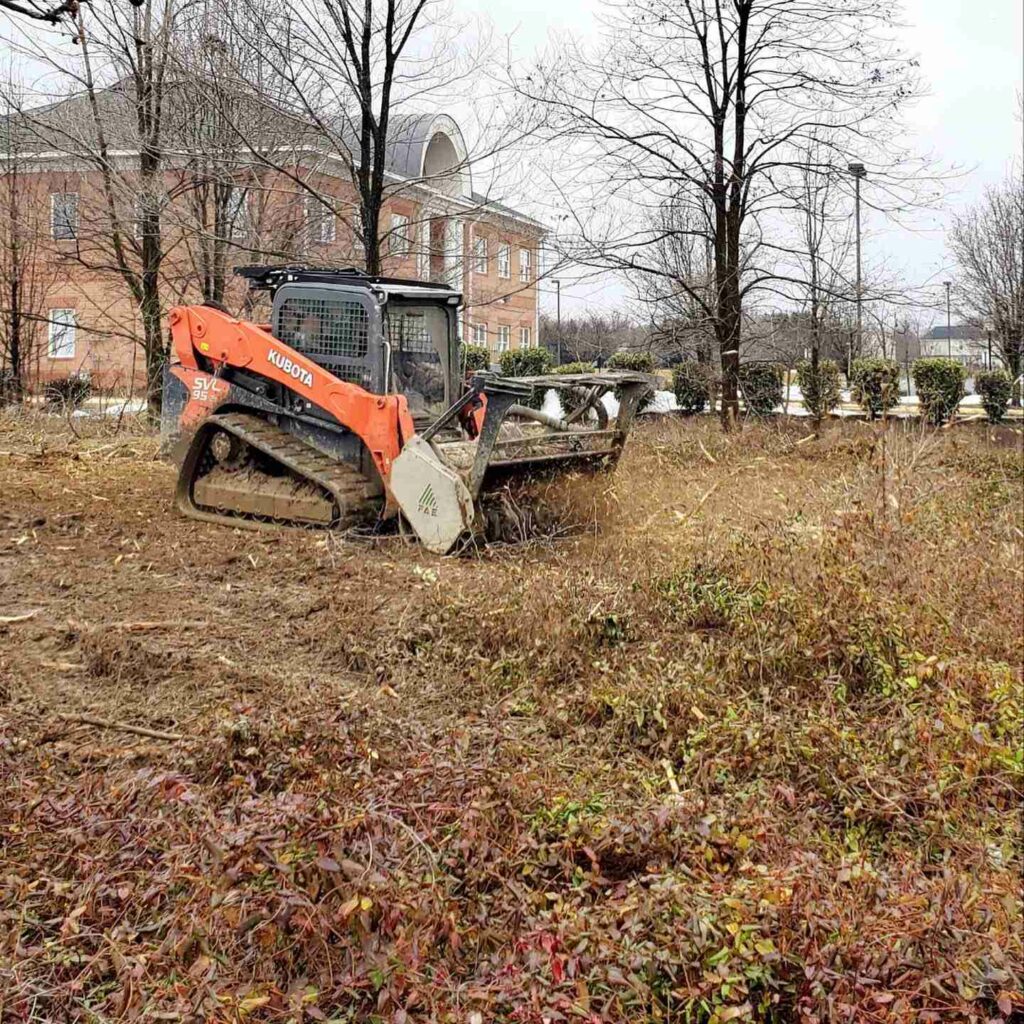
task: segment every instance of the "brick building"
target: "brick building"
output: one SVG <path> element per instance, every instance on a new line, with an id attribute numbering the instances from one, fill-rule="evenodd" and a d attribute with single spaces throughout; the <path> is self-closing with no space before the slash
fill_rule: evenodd
<path id="1" fill-rule="evenodd" d="M 362 249 L 356 241 L 359 205 L 349 161 L 308 135 L 276 143 L 275 160 L 240 159 L 229 167 L 183 144 L 168 145 L 159 197 L 142 196 L 137 186 L 139 153 L 132 150 L 129 130 L 119 140 L 116 125 L 131 123 L 126 99 L 110 89 L 101 96 L 110 133 L 107 155 L 115 173 L 104 178 L 88 145 L 69 145 L 73 126 L 89 119 L 84 98 L 75 97 L 31 115 L 33 123 L 5 133 L 6 158 L 0 171 L 9 185 L 16 176 L 24 224 L 31 224 L 36 322 L 40 332 L 27 363 L 29 385 L 74 373 L 87 373 L 99 389 L 139 389 L 146 381 L 139 308 L 117 267 L 110 226 L 119 222 L 124 259 L 139 261 L 143 249 L 140 208 L 148 201 L 158 207 L 163 260 L 160 273 L 161 308 L 202 299 L 209 291 L 211 265 L 222 275 L 224 304 L 239 315 L 260 317 L 231 268 L 239 264 L 300 262 L 320 266 L 360 266 Z M 389 139 L 385 204 L 381 221 L 384 274 L 440 281 L 461 288 L 465 302 L 460 327 L 464 340 L 488 346 L 495 362 L 503 351 L 538 344 L 538 297 L 536 278 L 545 228 L 536 220 L 474 191 L 472 163 L 458 124 L 444 114 L 397 118 Z"/>

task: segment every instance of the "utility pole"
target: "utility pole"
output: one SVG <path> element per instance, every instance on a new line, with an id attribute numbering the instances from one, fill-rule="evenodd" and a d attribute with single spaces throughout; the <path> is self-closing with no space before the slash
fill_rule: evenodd
<path id="1" fill-rule="evenodd" d="M 947 280 L 944 283 L 946 291 L 947 319 L 947 357 L 952 359 L 952 348 L 950 298 L 951 282 Z"/>
<path id="2" fill-rule="evenodd" d="M 562 365 L 563 361 L 562 356 L 561 314 L 560 299 L 560 279 L 552 279 L 556 289 L 556 318 L 558 341 L 557 340 L 558 350 L 558 364 Z"/>
<path id="3" fill-rule="evenodd" d="M 993 368 L 992 361 L 992 331 L 990 327 L 987 331 L 987 368 L 990 372 Z"/>
<path id="4" fill-rule="evenodd" d="M 861 163 L 850 163 L 847 170 L 854 176 L 855 184 L 856 257 L 856 300 L 857 322 L 856 336 L 858 356 L 863 356 L 862 313 L 862 256 L 861 233 L 861 191 L 860 182 L 866 175 L 866 167 Z"/>

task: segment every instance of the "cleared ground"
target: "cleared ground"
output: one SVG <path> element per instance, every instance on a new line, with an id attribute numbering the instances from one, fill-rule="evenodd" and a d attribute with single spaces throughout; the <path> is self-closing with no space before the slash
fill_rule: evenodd
<path id="1" fill-rule="evenodd" d="M 566 537 L 439 560 L 397 538 L 348 541 L 310 533 L 253 534 L 183 521 L 170 511 L 173 474 L 147 435 L 34 419 L 0 421 L 0 1019 L 333 1021 L 1004 1021 L 1021 1020 L 1022 577 L 1022 462 L 1019 432 L 832 423 L 820 441 L 792 423 L 723 436 L 711 422 L 662 421 L 641 427 L 617 475 L 545 490 L 544 503 Z M 84 722 L 81 716 L 182 737 L 162 740 Z"/>

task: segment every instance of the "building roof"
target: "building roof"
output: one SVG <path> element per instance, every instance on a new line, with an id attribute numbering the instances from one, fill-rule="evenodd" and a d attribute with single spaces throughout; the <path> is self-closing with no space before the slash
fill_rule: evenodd
<path id="1" fill-rule="evenodd" d="M 953 325 L 949 329 L 945 325 L 932 327 L 925 336 L 925 340 L 978 340 L 984 337 L 984 330 L 977 325 L 962 324 Z"/>
<path id="2" fill-rule="evenodd" d="M 386 153 L 386 171 L 394 180 L 419 184 L 458 202 L 509 217 L 541 233 L 547 232 L 542 222 L 472 190 L 472 163 L 461 129 L 453 118 L 443 113 L 392 114 Z M 241 92 L 234 99 L 233 120 L 256 151 L 318 153 L 327 160 L 357 160 L 358 144 L 353 126 L 340 117 L 336 136 L 331 139 L 316 124 L 272 105 L 254 94 Z M 86 93 L 77 93 L 57 102 L 0 118 L 0 151 L 38 158 L 81 155 L 95 148 L 91 130 L 93 120 Z M 197 112 L 196 81 L 184 79 L 178 89 L 170 88 L 164 115 L 165 150 L 173 155 L 193 154 L 208 141 L 215 160 L 225 138 L 216 138 L 217 126 L 211 124 L 209 134 Z M 96 95 L 110 152 L 121 157 L 137 154 L 139 148 L 129 82 L 101 90 Z M 230 148 L 237 160 L 237 141 Z"/>

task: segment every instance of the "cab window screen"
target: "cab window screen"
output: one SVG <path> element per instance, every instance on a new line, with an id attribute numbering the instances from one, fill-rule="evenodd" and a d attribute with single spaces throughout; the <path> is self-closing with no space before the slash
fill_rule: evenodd
<path id="1" fill-rule="evenodd" d="M 445 405 L 448 334 L 448 318 L 444 309 L 428 306 L 403 308 L 395 305 L 388 310 L 387 328 L 391 351 L 393 372 L 397 389 L 406 396 L 412 411 L 432 410 Z"/>
<path id="2" fill-rule="evenodd" d="M 288 298 L 280 307 L 277 335 L 285 344 L 312 357 L 329 357 L 345 359 L 362 359 L 367 355 L 369 339 L 369 317 L 366 308 L 359 302 L 341 299 L 309 298 Z"/>

